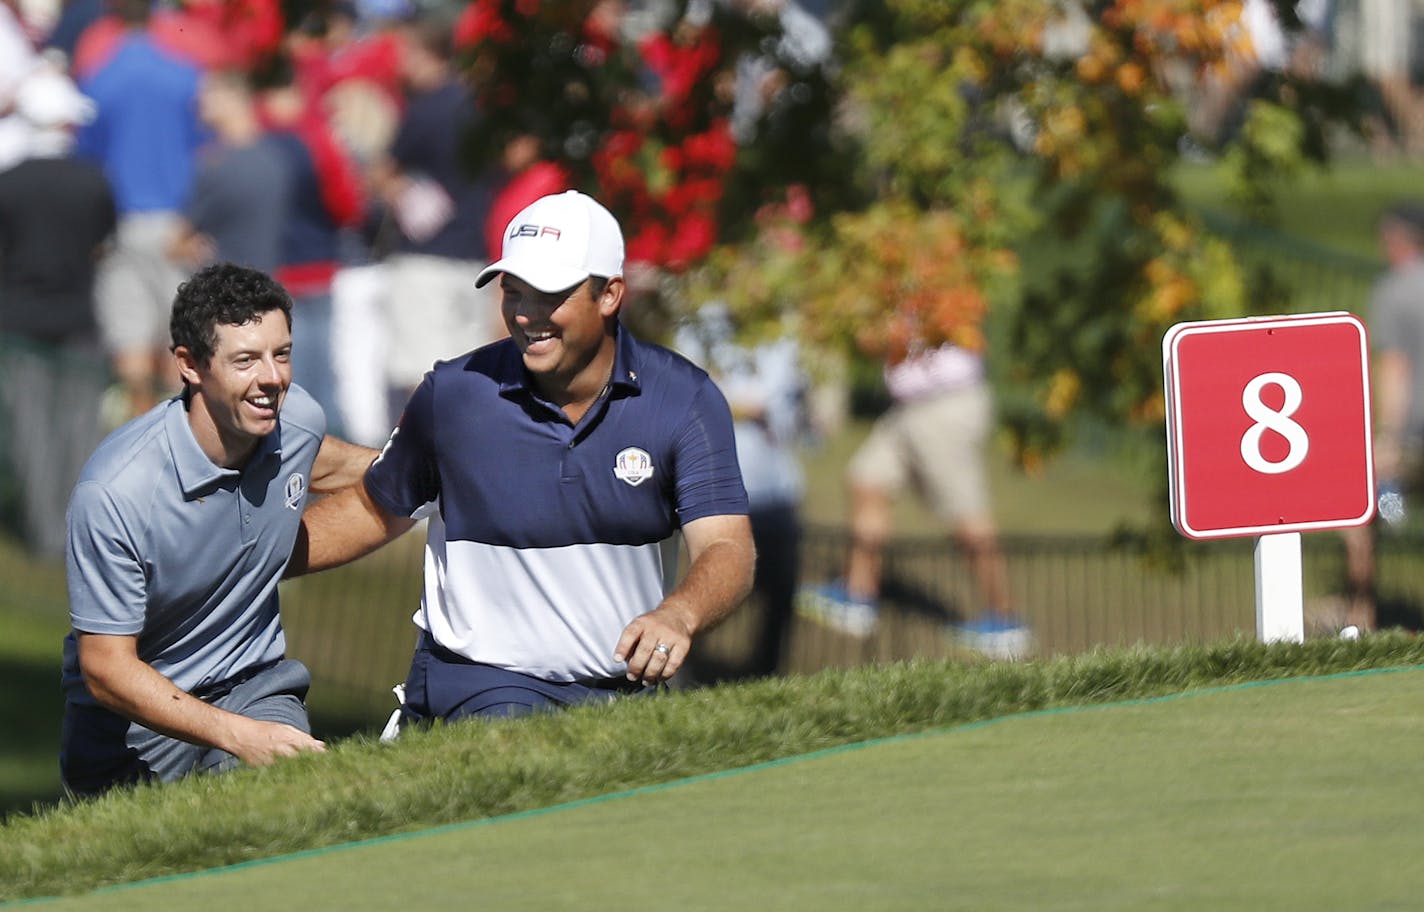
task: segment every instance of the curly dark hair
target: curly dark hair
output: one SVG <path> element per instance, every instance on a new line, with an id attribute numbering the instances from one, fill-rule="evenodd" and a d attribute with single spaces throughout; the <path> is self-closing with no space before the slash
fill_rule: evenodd
<path id="1" fill-rule="evenodd" d="M 255 269 L 224 262 L 210 265 L 200 270 L 179 286 L 172 309 L 170 328 L 173 350 L 185 346 L 199 365 L 208 366 L 214 353 L 218 325 L 243 325 L 260 318 L 271 311 L 280 310 L 291 328 L 292 299 L 286 290 L 267 274 Z"/>

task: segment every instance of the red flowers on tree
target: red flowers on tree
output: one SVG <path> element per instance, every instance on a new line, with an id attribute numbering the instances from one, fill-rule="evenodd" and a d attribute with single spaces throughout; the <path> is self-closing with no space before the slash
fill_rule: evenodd
<path id="1" fill-rule="evenodd" d="M 468 56 L 470 77 L 486 119 L 483 136 L 474 141 L 479 165 L 496 162 L 503 146 L 517 136 L 537 136 L 544 159 L 563 168 L 575 185 L 599 197 L 625 224 L 628 260 L 678 272 L 701 260 L 739 222 L 747 222 L 757 203 L 734 198 L 736 172 L 746 148 L 734 139 L 729 119 L 735 99 L 735 64 L 743 54 L 760 53 L 770 26 L 718 8 L 706 22 L 681 18 L 667 30 L 627 37 L 619 3 L 578 0 L 477 0 L 466 8 L 456 28 L 457 47 Z"/>

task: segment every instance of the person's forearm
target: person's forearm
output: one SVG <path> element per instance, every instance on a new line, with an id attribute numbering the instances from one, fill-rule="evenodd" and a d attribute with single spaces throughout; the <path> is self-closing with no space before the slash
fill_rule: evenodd
<path id="1" fill-rule="evenodd" d="M 727 617 L 745 600 L 752 588 L 755 566 L 755 552 L 749 540 L 729 539 L 710 543 L 693 562 L 684 578 L 663 600 L 663 608 L 675 612 L 686 620 L 689 635 L 695 635 L 710 629 Z"/>
<path id="2" fill-rule="evenodd" d="M 249 765 L 260 766 L 305 751 L 322 751 L 326 746 L 307 732 L 285 723 L 254 719 L 213 706 L 185 692 L 137 656 L 133 638 L 81 634 L 80 665 L 88 690 L 102 706 L 159 734 L 196 745 L 223 750 Z"/>
<path id="3" fill-rule="evenodd" d="M 210 705 L 178 688 L 173 682 L 144 662 L 135 658 L 130 661 L 89 662 L 85 664 L 84 677 L 89 691 L 101 705 L 113 712 L 163 735 L 197 745 L 218 748 L 236 754 L 237 740 L 235 730 L 243 720 L 233 714 Z"/>
<path id="4" fill-rule="evenodd" d="M 627 678 L 650 684 L 665 682 L 676 674 L 688 656 L 695 636 L 715 626 L 741 604 L 751 590 L 755 566 L 755 552 L 747 516 L 729 515 L 696 519 L 683 527 L 692 561 L 684 580 L 652 610 L 638 616 L 624 628 L 613 650 L 614 661 L 627 663 Z"/>
<path id="5" fill-rule="evenodd" d="M 392 158 L 384 157 L 373 165 L 369 172 L 369 184 L 372 194 L 388 205 L 395 206 L 408 181 Z"/>
<path id="6" fill-rule="evenodd" d="M 1400 471 L 1406 442 L 1404 438 L 1408 423 L 1411 376 L 1411 365 L 1400 352 L 1391 351 L 1382 355 L 1376 362 L 1373 379 L 1374 394 L 1375 450 L 1376 469 L 1382 480 L 1394 480 Z"/>
<path id="7" fill-rule="evenodd" d="M 367 554 L 402 534 L 414 525 L 414 519 L 393 516 L 374 504 L 367 493 L 363 482 L 358 482 L 311 505 L 304 513 L 296 542 L 283 578 L 292 578 L 338 566 Z"/>
<path id="8" fill-rule="evenodd" d="M 312 471 L 312 490 L 317 493 L 332 493 L 360 482 L 366 471 L 379 454 L 378 450 L 358 445 L 327 435 L 323 440 Z"/>
<path id="9" fill-rule="evenodd" d="M 1394 352 L 1381 358 L 1376 370 L 1375 395 L 1377 428 L 1383 434 L 1398 434 L 1404 431 L 1408 415 L 1409 391 L 1412 380 L 1410 365 L 1404 357 Z"/>

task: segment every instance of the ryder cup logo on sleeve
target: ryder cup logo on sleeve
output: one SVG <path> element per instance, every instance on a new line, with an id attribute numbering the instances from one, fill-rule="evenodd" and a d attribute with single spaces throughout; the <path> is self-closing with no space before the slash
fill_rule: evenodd
<path id="1" fill-rule="evenodd" d="M 288 509 L 298 510 L 303 500 L 306 490 L 306 481 L 303 475 L 299 473 L 292 473 L 285 483 L 285 504 Z"/>
<path id="2" fill-rule="evenodd" d="M 506 226 L 500 259 L 482 270 L 476 280 L 476 287 L 482 287 L 500 273 L 507 273 L 546 293 L 567 291 L 592 276 L 610 278 L 622 275 L 624 248 L 622 233 L 617 221 L 607 209 L 587 195 L 572 190 L 542 197 L 520 211 Z"/>
<path id="3" fill-rule="evenodd" d="M 636 447 L 628 447 L 619 452 L 615 459 L 614 473 L 616 477 L 630 485 L 636 487 L 654 475 L 654 468 L 650 455 L 643 449 Z"/>

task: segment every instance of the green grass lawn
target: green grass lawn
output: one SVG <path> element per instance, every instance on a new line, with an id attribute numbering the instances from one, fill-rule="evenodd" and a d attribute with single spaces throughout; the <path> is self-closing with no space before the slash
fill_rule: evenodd
<path id="1" fill-rule="evenodd" d="M 688 909 L 916 909 L 1251 910 L 1410 908 L 1415 884 L 1397 852 L 1424 836 L 1424 800 L 1408 788 L 1424 726 L 1417 712 L 1424 688 L 1418 641 L 1398 638 L 1297 647 L 1221 646 L 1201 650 L 1112 653 L 1046 665 L 966 668 L 920 664 L 734 687 L 515 722 L 454 725 L 389 746 L 358 744 L 273 768 L 128 793 L 42 820 L 10 822 L 0 836 L 26 850 L 0 859 L 0 898 L 108 881 L 125 858 L 124 881 L 263 856 L 263 846 L 328 849 L 42 903 L 40 908 L 124 910 L 242 903 L 324 909 L 445 908 L 478 897 L 493 908 L 541 910 L 624 904 L 641 888 Z M 17 894 L 15 874 L 45 877 Z"/>
<path id="2" fill-rule="evenodd" d="M 1312 169 L 1301 176 L 1300 180 L 1279 194 L 1279 230 L 1327 248 L 1376 260 L 1381 260 L 1375 232 L 1376 219 L 1382 207 L 1400 198 L 1424 199 L 1424 168 L 1417 164 L 1374 165 L 1363 159 L 1342 160 L 1327 170 Z M 1227 211 L 1228 205 L 1220 168 L 1215 165 L 1183 164 L 1173 178 L 1187 202 L 1205 209 Z"/>

